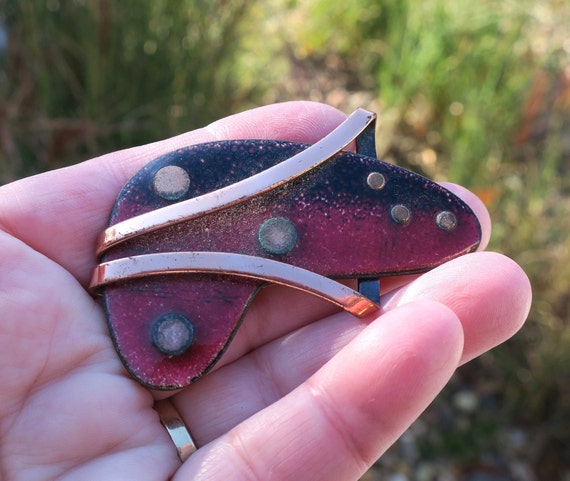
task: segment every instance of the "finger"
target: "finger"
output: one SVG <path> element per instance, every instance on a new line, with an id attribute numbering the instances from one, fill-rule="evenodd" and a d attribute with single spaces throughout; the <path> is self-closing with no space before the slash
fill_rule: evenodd
<path id="1" fill-rule="evenodd" d="M 401 434 L 418 416 L 446 383 L 454 370 L 462 349 L 462 332 L 460 323 L 454 314 L 443 306 L 428 301 L 404 306 L 381 317 L 366 328 L 336 356 L 299 388 L 201 449 L 180 469 L 174 479 L 214 480 L 219 479 L 264 479 L 269 472 L 274 480 L 294 479 L 299 480 L 357 479 Z"/>
<path id="2" fill-rule="evenodd" d="M 345 313 L 339 313 L 291 332 L 244 355 L 239 359 L 218 369 L 194 386 L 180 393 L 175 400 L 192 427 L 199 443 L 203 444 L 231 429 L 236 424 L 276 401 L 303 382 L 362 331 L 370 320 L 360 320 Z M 465 338 L 462 363 L 495 346 L 516 332 L 524 320 L 528 311 L 529 293 L 525 276 L 511 260 L 496 254 L 481 253 L 459 259 L 452 264 L 453 276 L 448 268 L 436 270 L 430 278 L 417 280 L 406 290 L 399 290 L 386 304 L 385 310 L 390 311 L 415 300 L 413 292 L 421 292 L 420 299 L 443 302 L 456 313 L 462 322 Z M 492 279 L 491 285 L 478 279 Z M 474 276 L 473 264 L 480 266 Z M 464 293 L 469 289 L 471 294 L 468 298 Z M 442 296 L 441 292 L 448 292 L 448 297 Z M 373 322 L 383 322 L 381 318 Z M 296 322 L 292 318 L 288 324 Z"/>
<path id="3" fill-rule="evenodd" d="M 208 141 L 241 138 L 273 138 L 314 143 L 340 124 L 346 116 L 339 111 L 326 105 L 308 102 L 291 102 L 263 107 L 232 116 L 214 123 L 207 127 L 156 143 L 106 155 L 78 165 L 28 178 L 3 187 L 0 191 L 0 227 L 66 268 L 85 285 L 95 264 L 95 242 L 97 237 L 105 228 L 115 199 L 125 182 L 146 163 L 162 154 L 181 147 Z"/>
<path id="4" fill-rule="evenodd" d="M 491 252 L 482 252 L 467 255 L 449 262 L 421 276 L 413 282 L 387 295 L 382 306 L 387 311 L 417 300 L 428 299 L 440 302 L 452 309 L 461 320 L 465 334 L 465 344 L 462 362 L 466 362 L 506 340 L 520 329 L 528 315 L 530 308 L 532 296 L 530 283 L 526 275 L 516 263 L 507 257 Z"/>

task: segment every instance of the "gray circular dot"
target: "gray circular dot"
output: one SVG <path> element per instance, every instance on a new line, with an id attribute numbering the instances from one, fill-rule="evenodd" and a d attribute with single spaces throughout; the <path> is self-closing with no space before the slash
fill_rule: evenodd
<path id="1" fill-rule="evenodd" d="M 185 317 L 179 314 L 173 313 L 161 316 L 153 325 L 151 334 L 154 345 L 163 353 L 169 356 L 173 356 L 180 355 L 187 351 L 194 339 L 194 329 L 190 321 Z"/>
<path id="2" fill-rule="evenodd" d="M 437 214 L 436 219 L 436 223 L 439 228 L 445 231 L 450 231 L 454 230 L 457 226 L 457 218 L 453 212 L 447 211 L 442 211 Z"/>
<path id="3" fill-rule="evenodd" d="M 368 175 L 367 179 L 367 183 L 369 187 L 375 190 L 379 190 L 383 189 L 386 183 L 386 179 L 385 179 L 384 175 L 378 172 L 373 172 Z"/>
<path id="4" fill-rule="evenodd" d="M 390 213 L 392 218 L 395 223 L 402 225 L 406 225 L 410 222 L 412 215 L 410 209 L 406 206 L 402 204 L 397 204 L 392 207 Z"/>
<path id="5" fill-rule="evenodd" d="M 153 187 L 155 192 L 161 197 L 166 200 L 179 200 L 188 192 L 190 185 L 190 179 L 187 172 L 183 168 L 172 165 L 171 165 L 160 168 L 155 174 L 153 180 Z"/>
<path id="6" fill-rule="evenodd" d="M 298 238 L 296 227 L 290 220 L 280 217 L 267 219 L 259 228 L 258 239 L 262 248 L 268 253 L 280 255 L 288 253 L 296 246 Z"/>

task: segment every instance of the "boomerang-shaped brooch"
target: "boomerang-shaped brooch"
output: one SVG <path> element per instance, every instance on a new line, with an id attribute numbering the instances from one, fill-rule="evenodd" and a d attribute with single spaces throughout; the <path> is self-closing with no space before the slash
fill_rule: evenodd
<path id="1" fill-rule="evenodd" d="M 266 285 L 278 284 L 301 290 L 331 302 L 360 318 L 379 309 L 379 277 L 423 272 L 477 248 L 481 238 L 481 226 L 471 209 L 454 194 L 424 177 L 376 158 L 374 132 L 376 115 L 360 108 L 335 130 L 314 145 L 274 140 L 233 140 L 199 144 L 171 152 L 149 163 L 130 179 L 120 193 L 98 247 L 100 263 L 94 271 L 91 288 L 102 295 L 110 333 L 123 364 L 136 380 L 153 389 L 179 389 L 199 379 L 215 365 L 233 338 L 257 292 Z M 334 280 L 353 277 L 359 280 L 358 292 Z M 357 153 L 344 150 L 355 139 Z"/>

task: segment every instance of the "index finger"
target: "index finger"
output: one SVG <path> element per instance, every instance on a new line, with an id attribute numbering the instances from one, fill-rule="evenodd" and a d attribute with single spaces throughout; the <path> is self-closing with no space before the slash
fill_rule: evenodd
<path id="1" fill-rule="evenodd" d="M 217 121 L 204 128 L 189 132 L 166 140 L 143 146 L 108 154 L 74 166 L 49 172 L 15 182 L 0 188 L 0 227 L 69 270 L 85 286 L 96 262 L 95 253 L 95 243 L 98 236 L 105 228 L 116 197 L 126 181 L 147 162 L 165 153 L 182 147 L 204 142 L 245 138 L 274 139 L 314 143 L 340 124 L 346 117 L 343 113 L 327 105 L 309 102 L 289 102 L 254 109 Z"/>

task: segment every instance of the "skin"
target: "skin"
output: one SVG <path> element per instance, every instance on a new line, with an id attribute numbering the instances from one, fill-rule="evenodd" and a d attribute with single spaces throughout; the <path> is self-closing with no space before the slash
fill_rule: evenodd
<path id="1" fill-rule="evenodd" d="M 203 128 L 164 141 L 103 156 L 72 167 L 28 178 L 0 188 L 0 473 L 2 480 L 263 480 L 357 480 L 428 406 L 458 366 L 511 337 L 522 325 L 529 311 L 531 292 L 527 277 L 512 260 L 492 252 L 477 252 L 452 261 L 424 275 L 383 281 L 382 314 L 361 321 L 319 300 L 285 288 L 269 287 L 259 294 L 233 344 L 212 373 L 199 382 L 178 393 L 153 393 L 138 385 L 125 372 L 113 348 L 100 305 L 84 290 L 96 261 L 94 251 L 97 236 L 104 229 L 116 195 L 126 180 L 147 162 L 165 152 L 190 144 L 222 139 L 263 138 L 315 142 L 341 122 L 345 115 L 329 107 L 315 103 L 295 102 L 264 107 L 223 119 Z M 152 406 L 155 399 L 169 395 L 201 448 L 181 465 L 172 443 Z M 448 186 L 470 204 L 482 222 L 485 246 L 490 234 L 490 220 L 484 207 L 474 195 L 457 186 Z"/>

